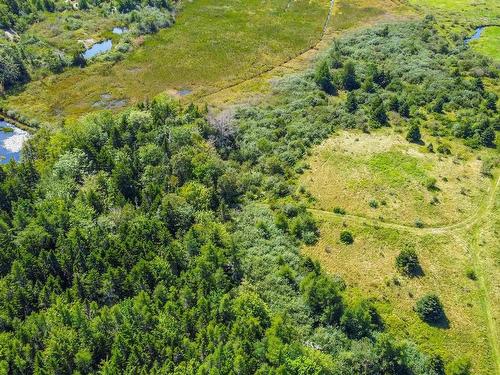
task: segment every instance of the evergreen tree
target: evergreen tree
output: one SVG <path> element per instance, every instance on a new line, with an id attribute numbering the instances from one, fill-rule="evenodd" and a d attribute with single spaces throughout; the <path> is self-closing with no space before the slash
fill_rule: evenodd
<path id="1" fill-rule="evenodd" d="M 421 141 L 421 135 L 419 126 L 415 123 L 411 124 L 406 137 L 407 141 L 414 143 L 420 143 Z"/>
<path id="2" fill-rule="evenodd" d="M 350 113 L 354 113 L 357 110 L 358 106 L 356 95 L 355 93 L 351 91 L 352 92 L 348 92 L 347 97 L 346 104 L 346 108 Z"/>
<path id="3" fill-rule="evenodd" d="M 342 79 L 343 88 L 346 90 L 350 91 L 359 88 L 359 85 L 356 78 L 355 67 L 354 63 L 352 61 L 348 61 L 344 66 L 343 70 Z"/>
<path id="4" fill-rule="evenodd" d="M 318 87 L 328 94 L 333 95 L 336 93 L 336 89 L 332 81 L 332 77 L 327 62 L 323 61 L 318 67 L 316 71 L 314 79 Z"/>

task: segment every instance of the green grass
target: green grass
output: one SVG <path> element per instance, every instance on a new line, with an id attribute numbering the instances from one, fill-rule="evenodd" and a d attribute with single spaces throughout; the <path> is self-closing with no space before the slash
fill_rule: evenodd
<path id="1" fill-rule="evenodd" d="M 210 93 L 258 74 L 284 62 L 314 45 L 320 38 L 329 7 L 329 0 L 276 0 L 265 2 L 254 0 L 199 0 L 186 3 L 177 18 L 176 25 L 153 36 L 146 37 L 144 43 L 124 60 L 113 65 L 109 63 L 98 63 L 84 69 L 71 69 L 60 75 L 30 83 L 21 94 L 8 98 L 6 106 L 42 120 L 52 120 L 66 116 L 76 117 L 93 110 L 103 94 L 111 94 L 114 99 L 125 99 L 127 104 L 135 103 L 162 92 L 174 92 L 181 89 L 193 89 L 193 97 Z M 135 44 L 143 43 L 139 38 Z"/>
<path id="2" fill-rule="evenodd" d="M 348 285 L 348 299 L 373 298 L 376 306 L 384 321 L 387 330 L 399 338 L 413 340 L 424 352 L 440 354 L 447 363 L 461 357 L 469 358 L 472 362 L 474 374 L 493 374 L 495 368 L 487 326 L 481 302 L 481 294 L 478 282 L 467 278 L 467 271 L 472 265 L 471 253 L 451 234 L 437 235 L 433 234 L 419 235 L 404 231 L 382 227 L 378 228 L 358 223 L 355 219 L 318 213 L 315 214 L 320 222 L 321 239 L 316 245 L 305 247 L 303 253 L 321 262 L 322 266 L 330 273 L 340 275 Z M 427 293 L 436 293 L 443 303 L 446 315 L 449 321 L 449 328 L 433 327 L 421 321 L 413 310 L 417 300 Z M 405 277 L 398 273 L 395 267 L 395 259 L 403 247 L 409 244 L 415 248 L 424 273 L 423 277 L 413 278 Z M 348 246 L 340 243 L 339 236 L 342 230 L 347 230 L 354 234 L 354 243 Z"/>
<path id="3" fill-rule="evenodd" d="M 496 0 L 409 0 L 410 3 L 418 8 L 421 12 L 435 14 L 441 20 L 452 24 L 453 26 L 476 27 L 480 25 L 494 24 L 499 22 L 500 16 L 500 3 Z"/>
<path id="4" fill-rule="evenodd" d="M 471 47 L 477 51 L 491 58 L 496 61 L 500 61 L 500 26 L 494 26 L 490 27 L 486 27 L 483 31 L 479 39 L 475 40 L 470 43 Z"/>
<path id="5" fill-rule="evenodd" d="M 310 168 L 300 179 L 300 183 L 310 191 L 315 200 L 311 207 L 331 212 L 334 207 L 342 207 L 348 214 L 412 225 L 418 220 L 429 226 L 448 225 L 462 220 L 472 215 L 489 185 L 489 180 L 480 173 L 482 163 L 473 153 L 458 142 L 449 141 L 454 155 L 446 156 L 427 152 L 426 147 L 409 143 L 400 135 L 391 130 L 382 130 L 371 134 L 342 132 L 326 141 L 315 149 L 308 161 Z M 425 135 L 423 140 L 433 142 L 436 148 L 437 142 L 429 136 Z M 429 183 L 435 179 L 435 188 Z M 490 149 L 483 152 L 495 152 Z"/>

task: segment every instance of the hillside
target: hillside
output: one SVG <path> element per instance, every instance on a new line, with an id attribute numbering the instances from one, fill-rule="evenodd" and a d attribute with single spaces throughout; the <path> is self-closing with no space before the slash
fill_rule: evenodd
<path id="1" fill-rule="evenodd" d="M 499 196 L 500 58 L 495 29 L 500 11 L 495 1 L 460 2 L 461 10 L 447 0 L 417 2 L 384 0 L 212 1 L 122 0 L 36 1 L 0 0 L 0 80 L 2 87 L 0 127 L 0 374 L 262 374 L 323 375 L 378 374 L 453 375 L 500 374 Z"/>

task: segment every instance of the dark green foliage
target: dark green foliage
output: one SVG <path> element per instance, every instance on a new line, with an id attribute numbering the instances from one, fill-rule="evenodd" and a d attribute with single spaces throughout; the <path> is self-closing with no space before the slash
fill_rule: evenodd
<path id="1" fill-rule="evenodd" d="M 372 119 L 378 123 L 381 124 L 386 124 L 388 120 L 387 114 L 386 113 L 385 106 L 382 100 L 379 96 L 376 96 L 372 103 Z"/>
<path id="2" fill-rule="evenodd" d="M 356 89 L 360 87 L 357 81 L 354 62 L 350 61 L 349 61 L 344 64 L 342 75 L 342 85 L 345 90 L 351 91 Z"/>
<path id="3" fill-rule="evenodd" d="M 414 143 L 419 143 L 422 141 L 421 136 L 420 129 L 418 125 L 419 124 L 413 123 L 410 126 L 406 136 L 407 141 Z"/>
<path id="4" fill-rule="evenodd" d="M 428 294 L 423 297 L 416 302 L 415 310 L 420 318 L 425 322 L 432 324 L 436 324 L 440 323 L 445 319 L 445 315 L 444 311 L 443 306 L 437 295 L 433 294 Z"/>
<path id="5" fill-rule="evenodd" d="M 340 234 L 340 241 L 345 244 L 348 245 L 352 244 L 354 241 L 354 239 L 352 235 L 349 231 L 342 231 Z"/>
<path id="6" fill-rule="evenodd" d="M 354 113 L 357 110 L 358 106 L 356 95 L 355 93 L 351 91 L 351 92 L 348 93 L 346 103 L 346 108 L 350 113 Z"/>
<path id="7" fill-rule="evenodd" d="M 380 316 L 378 314 L 374 306 L 368 301 L 364 300 L 352 306 L 346 307 L 340 321 L 340 325 L 348 337 L 354 339 L 358 340 L 364 337 L 370 336 L 373 331 L 377 331 L 383 327 Z"/>
<path id="8" fill-rule="evenodd" d="M 396 258 L 396 268 L 403 274 L 411 277 L 420 275 L 422 272 L 416 252 L 412 247 L 406 246 L 400 253 Z"/>
<path id="9" fill-rule="evenodd" d="M 332 81 L 332 78 L 327 61 L 323 61 L 318 67 L 315 74 L 314 78 L 317 86 L 322 90 L 328 94 L 333 95 L 336 93 L 336 89 Z"/>
<path id="10" fill-rule="evenodd" d="M 343 309 L 343 305 L 338 288 L 334 281 L 324 274 L 318 274 L 315 272 L 310 272 L 301 284 L 301 290 L 303 291 L 304 297 L 313 314 L 316 318 L 319 321 L 326 324 L 335 324 L 339 322 Z"/>

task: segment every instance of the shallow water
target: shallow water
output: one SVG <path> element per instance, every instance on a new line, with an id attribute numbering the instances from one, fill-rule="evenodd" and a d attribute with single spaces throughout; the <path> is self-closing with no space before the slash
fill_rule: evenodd
<path id="1" fill-rule="evenodd" d="M 0 119 L 0 164 L 4 164 L 9 162 L 12 158 L 16 161 L 20 161 L 22 147 L 24 143 L 30 135 L 25 131 L 20 129 L 5 121 L 1 120 Z M 10 128 L 15 130 L 12 132 L 6 132 L 1 129 L 2 128 Z"/>
<path id="2" fill-rule="evenodd" d="M 100 54 L 108 51 L 111 50 L 112 46 L 112 41 L 110 40 L 105 40 L 105 41 L 98 43 L 94 44 L 91 48 L 87 49 L 83 54 L 84 59 L 88 60 Z"/>
<path id="3" fill-rule="evenodd" d="M 483 26 L 481 26 L 476 29 L 474 34 L 470 37 L 465 39 L 464 42 L 466 44 L 467 44 L 471 41 L 479 39 L 485 27 Z"/>
<path id="4" fill-rule="evenodd" d="M 178 90 L 178 94 L 181 96 L 185 96 L 191 94 L 192 92 L 192 90 L 188 89 L 180 89 L 182 90 Z"/>

